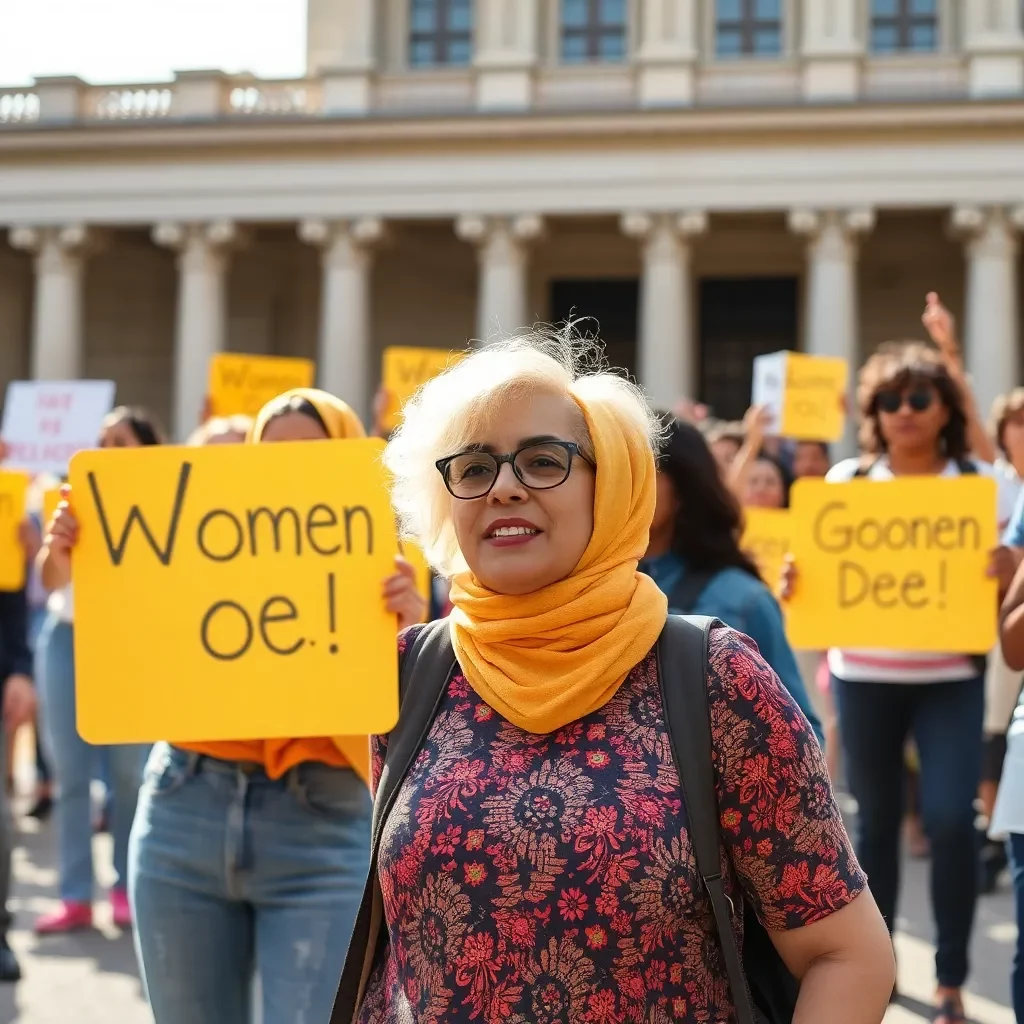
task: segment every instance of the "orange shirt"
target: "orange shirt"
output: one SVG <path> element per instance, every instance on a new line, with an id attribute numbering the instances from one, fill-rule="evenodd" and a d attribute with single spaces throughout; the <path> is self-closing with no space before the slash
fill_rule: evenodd
<path id="1" fill-rule="evenodd" d="M 278 779 L 293 767 L 304 762 L 317 762 L 333 767 L 351 767 L 368 785 L 369 775 L 369 741 L 367 737 L 347 737 L 327 738 L 320 738 L 220 741 L 174 744 L 180 748 L 223 760 L 252 762 L 263 765 L 270 779 Z"/>

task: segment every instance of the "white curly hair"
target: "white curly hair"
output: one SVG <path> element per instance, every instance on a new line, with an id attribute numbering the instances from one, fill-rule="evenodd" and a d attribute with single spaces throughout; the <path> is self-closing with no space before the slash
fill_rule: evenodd
<path id="1" fill-rule="evenodd" d="M 450 496 L 435 462 L 462 449 L 479 438 L 479 433 L 508 398 L 535 391 L 563 394 L 585 403 L 600 402 L 611 408 L 636 434 L 645 436 L 656 454 L 664 429 L 639 388 L 623 374 L 609 370 L 600 343 L 579 333 L 572 321 L 559 328 L 540 325 L 466 354 L 424 385 L 404 407 L 402 423 L 390 439 L 383 457 L 392 482 L 392 501 L 403 537 L 416 541 L 433 568 L 447 578 L 467 568 L 452 523 Z M 581 409 L 578 442 L 589 457 L 593 458 L 593 447 Z"/>

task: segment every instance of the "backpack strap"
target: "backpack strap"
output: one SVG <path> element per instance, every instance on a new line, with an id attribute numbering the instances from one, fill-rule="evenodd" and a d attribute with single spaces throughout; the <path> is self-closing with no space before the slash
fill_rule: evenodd
<path id="1" fill-rule="evenodd" d="M 956 459 L 956 464 L 961 475 L 978 475 L 978 468 L 976 463 L 972 460 L 968 458 Z"/>
<path id="2" fill-rule="evenodd" d="M 382 898 L 377 871 L 379 849 L 384 824 L 410 767 L 426 740 L 449 682 L 457 668 L 447 619 L 433 621 L 422 628 L 402 658 L 399 676 L 400 713 L 398 722 L 389 735 L 385 761 L 377 787 L 372 816 L 370 866 L 329 1024 L 354 1024 L 379 949 L 386 944 Z"/>
<path id="3" fill-rule="evenodd" d="M 867 478 L 872 470 L 883 456 L 867 456 L 860 459 L 853 475 L 852 479 Z"/>
<path id="4" fill-rule="evenodd" d="M 718 806 L 712 760 L 712 741 L 707 690 L 710 632 L 722 622 L 712 618 L 669 615 L 656 647 L 658 672 L 667 730 L 673 755 L 680 777 L 690 834 L 698 869 L 710 900 L 733 1001 L 737 1011 L 737 1024 L 753 1024 L 757 1022 L 739 948 L 732 925 L 733 904 L 725 892 L 722 872 Z"/>
<path id="5" fill-rule="evenodd" d="M 701 595 L 716 574 L 711 572 L 699 572 L 685 571 L 669 596 L 669 607 L 677 610 L 679 614 L 687 615 L 691 613 L 696 605 Z"/>

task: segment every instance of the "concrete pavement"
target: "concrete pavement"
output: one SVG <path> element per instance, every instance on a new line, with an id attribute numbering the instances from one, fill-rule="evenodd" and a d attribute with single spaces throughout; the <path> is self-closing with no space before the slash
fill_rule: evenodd
<path id="1" fill-rule="evenodd" d="M 22 818 L 22 847 L 16 855 L 14 908 L 18 916 L 12 943 L 21 959 L 26 979 L 18 986 L 0 986 L 0 1024 L 152 1024 L 152 1018 L 141 995 L 130 936 L 121 933 L 110 924 L 109 907 L 104 903 L 97 907 L 97 930 L 72 936 L 37 939 L 31 933 L 32 920 L 57 904 L 52 822 L 40 828 Z M 1015 1024 L 1009 1005 L 1009 973 L 1016 937 L 1012 901 L 1005 885 L 998 895 L 985 898 L 980 905 L 972 958 L 974 966 L 968 1009 L 975 1024 Z M 929 1000 L 934 982 L 926 892 L 927 863 L 907 862 L 897 947 L 900 971 L 901 1004 L 890 1009 L 885 1024 L 919 1024 L 930 1019 Z M 96 838 L 96 857 L 101 880 L 110 881 L 110 843 L 106 836 Z"/>

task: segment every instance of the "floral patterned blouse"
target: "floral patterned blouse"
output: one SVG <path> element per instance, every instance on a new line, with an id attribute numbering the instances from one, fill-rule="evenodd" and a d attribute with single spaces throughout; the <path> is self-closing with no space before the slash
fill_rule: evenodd
<path id="1" fill-rule="evenodd" d="M 711 915 L 692 853 L 678 775 L 669 749 L 654 656 L 639 663 L 606 706 L 550 735 L 530 734 L 511 724 L 480 699 L 462 675 L 454 676 L 425 744 L 400 789 L 383 830 L 378 869 L 389 941 L 374 968 L 359 1016 L 360 1024 L 659 1024 L 670 1021 L 727 1024 L 736 1020 Z M 721 828 L 728 855 L 728 890 L 738 910 L 747 898 L 769 930 L 786 930 L 819 921 L 852 901 L 866 887 L 835 804 L 820 749 L 807 721 L 748 639 L 723 628 L 712 635 L 709 686 Z M 374 738 L 373 786 L 380 776 L 387 738 Z M 400 639 L 400 651 L 411 641 L 415 626 Z"/>

